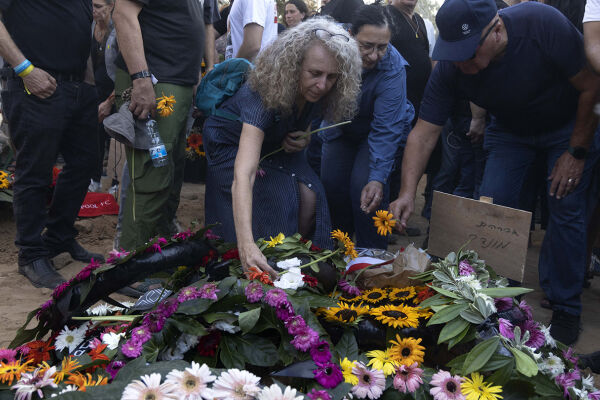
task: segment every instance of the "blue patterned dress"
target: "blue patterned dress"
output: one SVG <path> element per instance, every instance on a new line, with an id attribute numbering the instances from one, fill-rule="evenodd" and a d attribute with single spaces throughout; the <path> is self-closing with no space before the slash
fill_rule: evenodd
<path id="1" fill-rule="evenodd" d="M 234 164 L 237 153 L 243 122 L 261 129 L 265 135 L 260 157 L 280 147 L 287 133 L 295 131 L 304 131 L 318 115 L 320 110 L 319 104 L 307 103 L 299 117 L 296 112 L 282 118 L 276 111 L 266 110 L 258 93 L 251 90 L 246 83 L 234 96 L 222 103 L 221 110 L 240 117 L 235 121 L 217 116 L 208 117 L 204 127 L 203 138 L 208 164 L 206 181 L 205 212 L 206 224 L 220 223 L 213 231 L 227 241 L 236 242 L 233 214 L 231 186 L 233 181 Z M 261 162 L 260 166 L 266 174 L 256 177 L 253 189 L 253 204 L 252 227 L 254 238 L 274 236 L 281 232 L 287 236 L 298 232 L 298 215 L 300 199 L 298 183 L 303 183 L 317 194 L 315 228 L 311 238 L 316 245 L 325 248 L 331 248 L 333 244 L 330 234 L 331 230 L 330 218 L 324 189 L 319 179 L 306 160 L 305 152 L 287 153 L 282 151 Z"/>

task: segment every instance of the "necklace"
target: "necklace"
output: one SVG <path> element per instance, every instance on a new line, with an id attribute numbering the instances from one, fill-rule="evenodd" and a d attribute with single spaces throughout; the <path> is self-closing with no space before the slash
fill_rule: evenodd
<path id="1" fill-rule="evenodd" d="M 415 34 L 415 38 L 419 38 L 419 24 L 418 19 L 409 18 L 404 12 L 400 11 L 400 12 L 406 20 L 411 28 Z M 413 22 L 416 26 L 416 29 L 414 25 L 413 27 Z"/>

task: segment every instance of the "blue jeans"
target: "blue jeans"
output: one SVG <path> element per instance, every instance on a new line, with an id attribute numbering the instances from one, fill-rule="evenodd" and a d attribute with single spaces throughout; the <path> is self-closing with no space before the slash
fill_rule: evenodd
<path id="1" fill-rule="evenodd" d="M 549 221 L 548 226 L 541 250 L 538 264 L 540 285 L 555 308 L 576 315 L 581 313 L 581 295 L 585 273 L 587 221 L 592 207 L 588 194 L 594 165 L 598 159 L 598 147 L 600 140 L 600 134 L 596 132 L 580 182 L 573 192 L 560 199 L 548 195 Z M 556 161 L 567 149 L 573 126 L 572 122 L 556 130 L 530 136 L 521 136 L 500 130 L 494 125 L 488 127 L 485 137 L 484 148 L 489 151 L 481 189 L 481 195 L 492 197 L 495 204 L 518 208 L 522 190 L 529 190 L 523 186 L 529 171 L 538 154 L 546 153 L 546 176 L 550 175 Z M 551 180 L 546 182 L 546 191 L 550 188 Z"/>
<path id="2" fill-rule="evenodd" d="M 331 216 L 333 229 L 340 229 L 351 236 L 355 232 L 357 247 L 387 249 L 388 242 L 387 237 L 378 235 L 372 218 L 376 213 L 365 214 L 360 207 L 360 198 L 363 187 L 368 183 L 369 173 L 369 150 L 367 138 L 357 142 L 340 138 L 322 144 L 321 180 L 324 185 Z M 378 208 L 387 210 L 389 203 L 389 183 L 385 183 L 383 191 L 383 198 Z"/>

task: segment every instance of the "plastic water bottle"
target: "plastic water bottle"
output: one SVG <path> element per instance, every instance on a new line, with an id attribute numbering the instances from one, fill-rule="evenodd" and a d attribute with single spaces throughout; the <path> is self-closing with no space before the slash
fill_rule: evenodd
<path id="1" fill-rule="evenodd" d="M 146 126 L 151 144 L 149 151 L 154 167 L 162 167 L 168 165 L 168 157 L 165 146 L 159 134 L 156 121 L 154 119 L 150 119 L 146 122 Z"/>

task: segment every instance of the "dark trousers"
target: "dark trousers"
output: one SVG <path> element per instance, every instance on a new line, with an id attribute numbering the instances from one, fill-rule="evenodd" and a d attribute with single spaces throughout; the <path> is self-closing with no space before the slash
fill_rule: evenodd
<path id="1" fill-rule="evenodd" d="M 95 87 L 85 83 L 59 80 L 56 90 L 49 98 L 43 99 L 26 94 L 21 78 L 10 78 L 2 94 L 3 108 L 9 124 L 11 141 L 16 149 L 16 164 L 13 205 L 17 229 L 16 244 L 19 249 L 19 266 L 49 255 L 45 245 L 57 245 L 74 239 L 77 233 L 73 225 L 85 196 L 94 169 L 97 164 L 97 97 Z M 52 194 L 49 188 L 52 182 L 52 169 L 60 152 L 66 162 Z M 47 229 L 43 241 L 41 234 L 45 227 Z"/>

